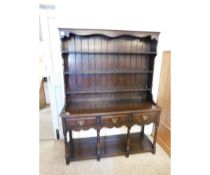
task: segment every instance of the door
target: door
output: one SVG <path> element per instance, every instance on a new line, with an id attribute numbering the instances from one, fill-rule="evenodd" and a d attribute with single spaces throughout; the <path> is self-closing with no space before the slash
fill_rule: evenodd
<path id="1" fill-rule="evenodd" d="M 47 79 L 49 95 L 52 121 L 54 136 L 54 138 L 56 138 L 58 134 L 58 132 L 61 138 L 63 137 L 62 132 L 62 126 L 61 121 L 59 116 L 60 112 L 61 111 L 64 104 L 64 91 L 62 62 L 62 59 L 60 53 L 60 46 L 59 33 L 58 29 L 56 25 L 56 21 L 54 9 L 40 9 L 40 14 L 42 30 L 42 36 L 44 41 L 45 47 L 45 67 Z"/>
<path id="2" fill-rule="evenodd" d="M 157 141 L 162 148 L 170 155 L 171 151 L 171 131 L 170 127 L 171 115 L 171 106 L 170 108 L 171 102 L 171 81 L 170 83 L 171 77 L 171 71 L 170 67 L 171 61 L 171 53 L 170 51 L 166 51 L 164 52 L 163 53 L 163 57 L 161 69 L 161 73 L 159 87 L 158 91 L 157 104 L 159 106 L 162 108 L 160 120 L 160 123 L 157 137 Z"/>

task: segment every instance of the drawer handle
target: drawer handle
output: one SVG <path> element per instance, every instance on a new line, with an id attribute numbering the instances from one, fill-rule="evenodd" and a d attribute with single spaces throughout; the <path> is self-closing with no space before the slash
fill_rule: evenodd
<path id="1" fill-rule="evenodd" d="M 149 119 L 148 118 L 148 115 L 144 115 L 143 118 L 145 120 Z"/>
<path id="2" fill-rule="evenodd" d="M 115 123 L 119 120 L 116 118 L 112 118 L 112 122 Z"/>
<path id="3" fill-rule="evenodd" d="M 78 120 L 77 123 L 81 126 L 83 126 L 85 122 L 84 120 Z"/>

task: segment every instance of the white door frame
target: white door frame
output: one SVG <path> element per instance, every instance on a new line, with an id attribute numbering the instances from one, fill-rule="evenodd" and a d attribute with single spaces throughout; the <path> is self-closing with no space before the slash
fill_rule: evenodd
<path id="1" fill-rule="evenodd" d="M 56 138 L 56 130 L 58 129 L 60 136 L 60 138 L 63 138 L 62 127 L 62 125 L 61 120 L 59 115 L 61 110 L 64 105 L 64 88 L 62 60 L 60 52 L 60 45 L 59 34 L 58 29 L 56 25 L 56 21 L 54 9 L 40 9 L 40 15 L 42 31 L 43 40 L 45 45 L 45 52 L 44 56 L 45 68 L 47 76 L 49 92 L 50 105 L 51 109 L 52 118 L 52 122 L 54 134 L 54 138 Z"/>

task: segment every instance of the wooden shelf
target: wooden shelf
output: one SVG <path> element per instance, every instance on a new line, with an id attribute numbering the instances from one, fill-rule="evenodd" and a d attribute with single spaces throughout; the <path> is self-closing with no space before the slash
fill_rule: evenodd
<path id="1" fill-rule="evenodd" d="M 65 88 L 65 104 L 60 115 L 62 117 L 65 145 L 65 152 L 66 164 L 76 160 L 97 158 L 98 161 L 102 157 L 122 155 L 127 157 L 131 154 L 145 152 L 150 152 L 155 153 L 157 134 L 161 109 L 153 103 L 152 86 L 154 67 L 154 63 L 157 52 L 157 46 L 159 33 L 154 34 L 153 32 L 123 31 L 72 29 L 60 29 L 61 39 L 61 55 L 63 59 L 63 69 Z M 125 125 L 127 129 L 126 134 L 99 137 L 102 128 L 107 128 L 120 127 Z M 97 137 L 74 139 L 72 131 L 86 130 L 91 128 L 95 128 Z M 154 122 L 154 136 L 152 142 L 144 133 L 144 126 Z M 141 125 L 141 133 L 130 133 L 131 127 L 135 125 Z M 69 39 L 64 41 L 65 37 Z"/>
<path id="2" fill-rule="evenodd" d="M 87 91 L 67 91 L 67 94 L 81 94 L 96 93 L 108 93 L 123 92 L 134 92 L 147 91 L 151 91 L 151 89 L 149 88 L 141 89 L 143 88 L 137 88 L 133 89 L 120 89 L 106 90 L 99 90 L 91 91 L 93 90 L 89 91 L 85 90 Z"/>
<path id="3" fill-rule="evenodd" d="M 107 98 L 89 99 L 84 99 L 84 98 L 80 100 L 78 99 L 70 100 L 68 104 L 66 105 L 65 110 L 65 111 L 70 113 L 71 117 L 86 116 L 95 115 L 95 116 L 99 115 L 102 116 L 107 115 L 111 115 L 114 113 L 121 113 L 135 111 L 154 111 L 152 112 L 160 110 L 155 106 L 155 105 L 148 101 L 143 100 L 140 96 L 137 100 L 137 98 L 133 99 L 131 98 L 123 99 L 111 100 Z"/>
<path id="4" fill-rule="evenodd" d="M 130 53 L 122 52 L 74 52 L 66 50 L 64 50 L 63 49 L 62 54 L 100 54 L 105 55 L 103 54 L 108 55 L 108 54 L 117 55 L 155 55 L 158 54 L 154 51 L 142 52 L 128 52 Z"/>
<path id="5" fill-rule="evenodd" d="M 117 156 L 122 155 L 126 155 L 126 139 L 127 135 L 125 134 L 121 134 L 123 135 L 107 136 L 100 137 L 101 143 L 101 157 Z M 97 143 L 97 139 L 96 137 L 92 137 L 90 138 L 74 139 L 73 142 L 73 154 L 70 159 L 73 161 L 75 160 L 92 159 L 96 159 L 97 157 L 96 147 Z M 133 133 L 135 134 L 130 134 L 130 154 L 148 152 L 152 152 L 153 150 L 152 144 L 150 140 L 149 140 L 145 134 L 142 138 L 139 133 Z"/>
<path id="6" fill-rule="evenodd" d="M 135 71 L 137 70 L 131 71 L 125 71 L 121 70 L 123 71 L 102 71 L 98 72 L 94 71 L 82 72 L 69 72 L 67 71 L 63 73 L 66 75 L 76 75 L 80 74 L 78 75 L 85 74 L 140 74 L 138 73 L 143 74 L 151 74 L 154 72 L 152 71 L 141 71 L 143 70 Z"/>

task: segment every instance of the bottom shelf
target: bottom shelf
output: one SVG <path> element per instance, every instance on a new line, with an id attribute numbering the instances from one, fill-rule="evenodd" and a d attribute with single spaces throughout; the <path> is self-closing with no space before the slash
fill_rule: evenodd
<path id="1" fill-rule="evenodd" d="M 101 149 L 101 158 L 105 157 L 122 155 L 126 155 L 126 142 L 127 136 L 128 135 L 124 134 L 123 135 L 105 136 L 100 137 Z M 92 159 L 96 159 L 97 157 L 97 149 L 96 145 L 97 139 L 96 137 L 92 137 L 90 138 L 74 139 L 73 142 L 73 151 L 72 149 L 73 154 L 70 160 L 72 161 L 77 160 Z M 145 134 L 143 137 L 140 137 L 140 133 L 132 133 L 134 134 L 130 134 L 130 154 L 135 153 L 153 152 L 153 148 L 151 142 Z"/>

